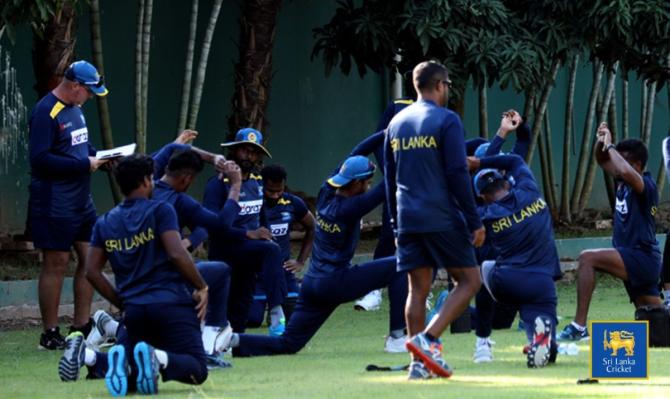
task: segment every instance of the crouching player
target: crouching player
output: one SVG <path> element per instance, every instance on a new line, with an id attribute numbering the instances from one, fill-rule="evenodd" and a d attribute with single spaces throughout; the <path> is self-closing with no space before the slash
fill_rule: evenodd
<path id="1" fill-rule="evenodd" d="M 613 219 L 613 234 L 612 243 L 614 248 L 587 250 L 581 253 L 579 259 L 577 287 L 577 307 L 574 321 L 566 326 L 559 336 L 560 340 L 573 341 L 590 339 L 586 325 L 588 310 L 596 283 L 595 272 L 600 271 L 611 275 L 623 281 L 631 302 L 637 307 L 648 305 L 655 307 L 662 306 L 659 294 L 658 284 L 661 268 L 661 256 L 655 234 L 656 228 L 655 218 L 658 202 L 658 191 L 654 180 L 648 172 L 644 172 L 648 156 L 647 148 L 640 140 L 632 139 L 621 141 L 616 145 L 612 144 L 611 134 L 606 124 L 602 122 L 597 133 L 597 141 L 594 152 L 597 161 L 604 171 L 617 180 L 616 203 Z"/>
<path id="2" fill-rule="evenodd" d="M 119 345 L 112 347 L 107 356 L 95 352 L 96 363 L 92 366 L 99 371 L 106 370 L 105 379 L 108 390 L 114 396 L 123 396 L 129 391 L 136 390 L 144 394 L 156 394 L 158 375 L 162 375 L 164 381 L 175 380 L 190 384 L 201 384 L 207 377 L 206 359 L 200 334 L 200 321 L 204 319 L 207 310 L 208 288 L 189 255 L 183 247 L 174 209 L 166 202 L 149 200 L 153 187 L 153 160 L 145 155 L 132 155 L 121 160 L 115 169 L 115 176 L 125 197 L 122 203 L 98 219 L 94 228 L 86 265 L 87 277 L 96 290 L 105 298 L 124 311 L 123 323 L 128 336 L 118 338 Z M 115 276 L 116 289 L 102 274 L 102 269 L 108 259 Z M 80 364 L 88 354 L 83 345 L 77 345 Z"/>
<path id="3" fill-rule="evenodd" d="M 521 318 L 525 324 L 530 347 L 527 353 L 527 367 L 544 367 L 550 360 L 555 360 L 556 348 L 555 340 L 557 296 L 554 281 L 560 278 L 560 263 L 555 245 L 550 212 L 529 169 L 522 158 L 516 155 L 501 155 L 481 159 L 469 158 L 470 169 L 484 168 L 474 176 L 475 193 L 483 199 L 484 205 L 478 208 L 487 230 L 486 234 L 498 255 L 495 261 L 485 261 L 481 267 L 482 279 L 485 287 L 496 301 L 512 305 L 519 308 Z M 516 180 L 513 188 L 507 179 L 511 176 Z M 507 171 L 507 178 L 503 177 L 499 170 Z"/>

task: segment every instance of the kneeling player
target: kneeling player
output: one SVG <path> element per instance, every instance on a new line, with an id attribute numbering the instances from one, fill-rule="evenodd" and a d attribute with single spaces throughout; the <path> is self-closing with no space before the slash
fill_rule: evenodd
<path id="1" fill-rule="evenodd" d="M 95 368 L 106 370 L 106 384 L 112 396 L 123 396 L 130 390 L 137 389 L 140 393 L 149 394 L 157 393 L 157 380 L 160 373 L 164 381 L 173 380 L 191 384 L 200 384 L 207 379 L 206 361 L 200 334 L 200 323 L 207 310 L 208 288 L 182 244 L 174 208 L 164 202 L 149 200 L 152 190 L 153 161 L 148 156 L 134 155 L 122 160 L 115 169 L 115 175 L 125 197 L 124 202 L 100 218 L 94 228 L 86 266 L 88 279 L 100 294 L 116 306 L 124 310 L 123 322 L 128 335 L 118 339 L 124 344 L 114 346 L 106 357 L 98 352 Z M 106 260 L 110 261 L 116 280 L 115 289 L 102 273 Z M 81 359 L 85 357 L 84 345 L 78 345 L 79 353 L 75 354 Z M 134 362 L 126 360 L 132 355 Z M 189 287 L 196 287 L 191 294 Z"/>
<path id="2" fill-rule="evenodd" d="M 525 324 L 530 346 L 527 355 L 528 367 L 544 367 L 556 353 L 555 334 L 557 320 L 556 313 L 557 298 L 554 280 L 560 278 L 560 263 L 555 245 L 550 212 L 529 169 L 521 157 L 514 155 L 502 155 L 480 159 L 469 158 L 471 168 L 484 168 L 475 175 L 474 182 L 476 192 L 485 202 L 478 210 L 487 229 L 487 237 L 498 254 L 496 261 L 485 261 L 482 266 L 482 282 L 496 301 L 512 305 L 519 308 L 521 318 Z M 507 180 L 511 175 L 516 180 L 513 188 Z M 507 177 L 503 177 L 497 169 L 507 171 Z"/>
<path id="3" fill-rule="evenodd" d="M 647 147 L 639 140 L 631 139 L 622 141 L 616 145 L 612 144 L 611 134 L 606 124 L 602 122 L 597 133 L 597 141 L 594 152 L 597 160 L 602 169 L 617 180 L 616 203 L 613 225 L 613 234 L 612 243 L 614 248 L 587 250 L 581 253 L 579 259 L 577 287 L 577 308 L 574 321 L 566 326 L 559 336 L 560 340 L 573 341 L 590 339 L 586 325 L 588 310 L 596 282 L 595 271 L 604 272 L 622 280 L 632 303 L 637 307 L 648 305 L 655 307 L 662 307 L 658 285 L 661 267 L 661 256 L 655 234 L 656 228 L 655 218 L 658 202 L 658 191 L 654 180 L 649 173 L 644 171 L 648 157 Z"/>

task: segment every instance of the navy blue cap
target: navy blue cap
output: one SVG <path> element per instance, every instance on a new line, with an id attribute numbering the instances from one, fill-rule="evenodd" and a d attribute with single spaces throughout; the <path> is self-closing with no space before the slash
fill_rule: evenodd
<path id="1" fill-rule="evenodd" d="M 345 185 L 354 180 L 366 179 L 370 177 L 374 174 L 376 167 L 374 163 L 373 163 L 366 157 L 358 155 L 347 158 L 340 168 L 339 172 L 328 180 L 329 184 L 334 187 L 340 187 Z"/>
<path id="2" fill-rule="evenodd" d="M 251 128 L 245 128 L 239 130 L 236 134 L 235 141 L 224 143 L 220 143 L 221 147 L 228 147 L 236 145 L 245 144 L 250 144 L 255 146 L 262 150 L 268 157 L 272 158 L 268 150 L 262 145 L 263 141 L 263 136 L 261 132 L 255 129 Z"/>
<path id="3" fill-rule="evenodd" d="M 475 175 L 473 179 L 475 191 L 478 197 L 485 188 L 490 184 L 491 184 L 498 180 L 504 179 L 503 175 L 496 169 L 489 168 L 481 170 Z"/>
<path id="4" fill-rule="evenodd" d="M 92 92 L 98 96 L 104 96 L 108 94 L 108 91 L 104 85 L 104 77 L 100 75 L 95 67 L 87 61 L 80 60 L 72 63 L 65 71 L 64 76 L 68 80 L 79 83 L 86 86 Z"/>

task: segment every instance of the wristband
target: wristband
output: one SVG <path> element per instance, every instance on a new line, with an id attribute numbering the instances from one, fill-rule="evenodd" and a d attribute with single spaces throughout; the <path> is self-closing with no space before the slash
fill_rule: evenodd
<path id="1" fill-rule="evenodd" d="M 605 145 L 604 151 L 607 152 L 611 149 L 616 149 L 616 146 L 613 144 L 611 143 L 606 146 Z"/>

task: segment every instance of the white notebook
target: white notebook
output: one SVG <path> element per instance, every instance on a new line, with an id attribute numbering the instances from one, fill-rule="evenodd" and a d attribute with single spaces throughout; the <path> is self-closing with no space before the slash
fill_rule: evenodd
<path id="1" fill-rule="evenodd" d="M 99 151 L 96 152 L 96 159 L 110 159 L 118 157 L 122 157 L 130 155 L 134 153 L 136 148 L 136 143 L 126 145 L 122 146 L 111 149 Z"/>

